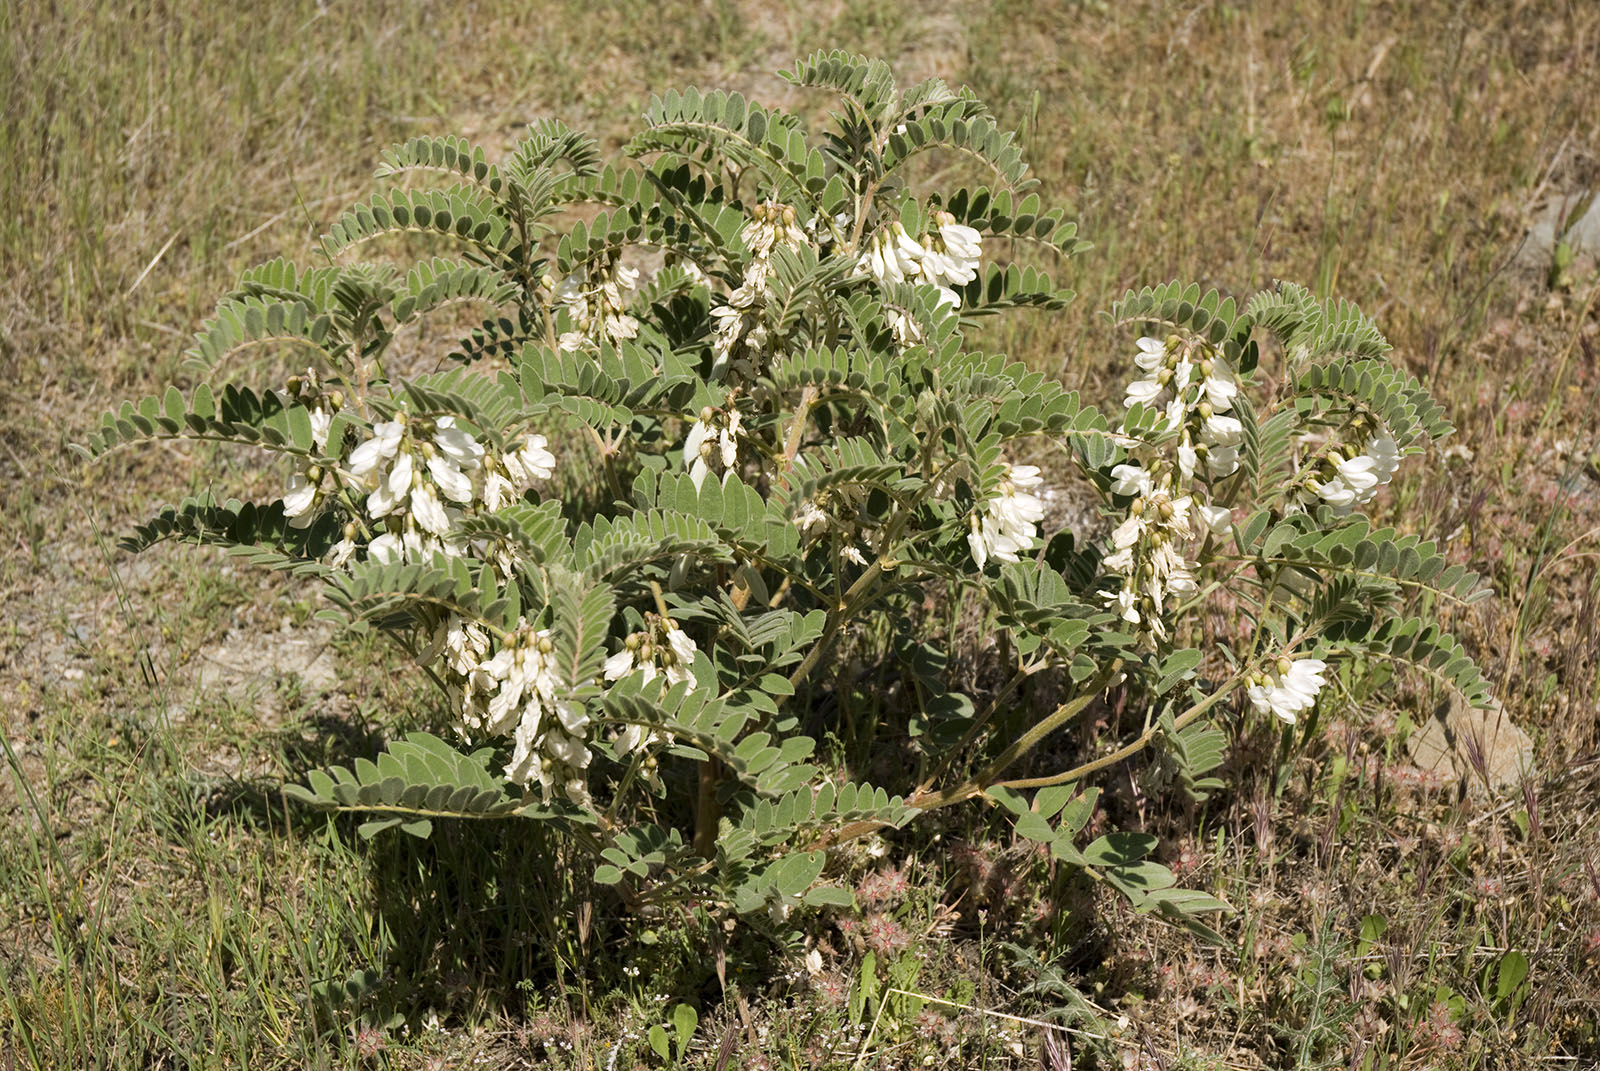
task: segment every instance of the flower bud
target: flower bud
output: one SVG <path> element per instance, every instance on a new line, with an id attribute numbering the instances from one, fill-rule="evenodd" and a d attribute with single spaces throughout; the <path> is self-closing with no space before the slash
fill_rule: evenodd
<path id="1" fill-rule="evenodd" d="M 699 421 L 704 424 L 710 424 L 715 415 L 715 409 L 709 405 L 702 408 L 699 414 Z"/>
<path id="2" fill-rule="evenodd" d="M 1209 401 L 1202 400 L 1197 407 L 1197 411 L 1203 421 L 1211 418 L 1214 412 L 1213 408 Z"/>
<path id="3" fill-rule="evenodd" d="M 1165 347 L 1170 352 L 1177 350 L 1182 344 L 1182 338 L 1175 333 L 1168 335 L 1165 341 Z"/>
<path id="4" fill-rule="evenodd" d="M 290 376 L 286 382 L 286 392 L 292 396 L 298 396 L 303 382 L 301 377 L 297 375 L 295 376 Z"/>
<path id="5" fill-rule="evenodd" d="M 1292 662 L 1286 657 L 1280 656 L 1277 661 L 1276 668 L 1280 677 L 1288 676 L 1292 669 Z"/>
<path id="6" fill-rule="evenodd" d="M 344 541 L 353 542 L 359 534 L 359 527 L 355 522 L 351 521 L 344 525 L 343 534 Z"/>
<path id="7" fill-rule="evenodd" d="M 794 208 L 789 205 L 783 205 L 783 221 L 787 224 L 793 224 L 796 220 L 796 213 Z"/>
<path id="8" fill-rule="evenodd" d="M 550 637 L 545 636 L 538 639 L 538 650 L 542 653 L 548 655 L 554 651 L 554 642 Z"/>
<path id="9" fill-rule="evenodd" d="M 319 483 L 323 475 L 323 470 L 321 466 L 314 464 L 307 469 L 306 473 L 306 477 L 309 482 L 313 484 Z"/>
<path id="10" fill-rule="evenodd" d="M 330 403 L 333 409 L 337 410 L 343 408 L 345 399 L 343 392 L 339 390 L 334 390 L 329 396 Z"/>

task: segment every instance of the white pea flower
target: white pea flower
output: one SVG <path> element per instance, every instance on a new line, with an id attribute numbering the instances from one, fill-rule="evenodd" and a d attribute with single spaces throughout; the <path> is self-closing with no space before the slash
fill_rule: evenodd
<path id="1" fill-rule="evenodd" d="M 730 407 L 724 415 L 707 405 L 691 422 L 683 450 L 683 462 L 698 489 L 711 469 L 712 460 L 718 461 L 723 472 L 731 471 L 737 463 L 738 439 L 742 419 L 738 409 Z"/>
<path id="2" fill-rule="evenodd" d="M 1201 365 L 1205 398 L 1215 411 L 1222 412 L 1231 408 L 1234 398 L 1238 396 L 1239 386 L 1225 359 L 1219 356 L 1211 356 Z"/>
<path id="3" fill-rule="evenodd" d="M 858 260 L 858 270 L 870 273 L 883 283 L 902 283 L 916 278 L 920 271 L 924 248 L 907 234 L 902 225 L 897 220 L 873 236 L 868 248 Z"/>
<path id="4" fill-rule="evenodd" d="M 447 663 L 452 670 L 463 677 L 470 676 L 487 656 L 490 648 L 490 637 L 480 624 L 454 615 L 446 626 L 445 644 Z"/>
<path id="5" fill-rule="evenodd" d="M 354 448 L 349 459 L 350 473 L 359 479 L 365 478 L 370 473 L 379 470 L 383 462 L 395 458 L 404 432 L 404 424 L 399 420 L 376 423 L 372 428 L 373 436 Z"/>
<path id="6" fill-rule="evenodd" d="M 985 501 L 970 517 L 969 547 L 978 568 L 983 569 L 990 558 L 1008 562 L 1019 562 L 1019 553 L 1033 548 L 1038 526 L 1044 515 L 1043 502 L 1031 491 L 1043 482 L 1036 466 L 1007 466 L 996 496 Z"/>
<path id="7" fill-rule="evenodd" d="M 1398 469 L 1399 453 L 1395 440 L 1386 433 L 1379 433 L 1368 440 L 1364 452 L 1375 459 L 1377 471 L 1380 475 L 1380 486 L 1386 485 Z"/>
<path id="8" fill-rule="evenodd" d="M 309 416 L 313 442 L 319 453 L 325 453 L 327 446 L 327 440 L 333 418 L 333 414 L 325 407 L 318 405 L 311 409 Z"/>
<path id="9" fill-rule="evenodd" d="M 1210 447 L 1207 457 L 1207 469 L 1209 477 L 1216 479 L 1226 477 L 1239 469 L 1239 448 L 1235 446 Z"/>
<path id="10" fill-rule="evenodd" d="M 445 536 L 451 531 L 451 519 L 432 484 L 419 480 L 410 495 L 411 515 L 423 530 L 435 536 Z"/>
<path id="11" fill-rule="evenodd" d="M 1317 695 L 1326 683 L 1323 673 L 1327 663 L 1316 659 L 1300 659 L 1292 661 L 1281 657 L 1274 667 L 1258 675 L 1257 681 L 1248 687 L 1247 694 L 1252 704 L 1258 712 L 1274 714 L 1289 725 L 1295 724 L 1299 714 L 1315 705 Z"/>
<path id="12" fill-rule="evenodd" d="M 926 236 L 922 244 L 918 273 L 922 280 L 942 288 L 970 283 L 976 277 L 981 254 L 981 234 L 974 228 L 958 223 L 951 213 L 942 211 L 934 214 L 935 229 Z M 953 290 L 949 290 L 953 302 L 959 304 Z"/>
<path id="13" fill-rule="evenodd" d="M 354 524 L 347 525 L 345 536 L 329 549 L 327 557 L 327 564 L 333 568 L 340 568 L 352 559 L 357 548 L 354 538 Z"/>
<path id="14" fill-rule="evenodd" d="M 757 258 L 766 259 L 779 247 L 795 248 L 809 244 L 806 233 L 796 223 L 796 213 L 793 207 L 773 201 L 756 204 L 751 210 L 751 218 L 741 232 L 741 239 Z"/>
<path id="15" fill-rule="evenodd" d="M 1201 505 L 1197 508 L 1206 531 L 1218 538 L 1226 537 L 1231 530 L 1232 522 L 1232 513 L 1227 507 L 1208 505 Z"/>
<path id="16" fill-rule="evenodd" d="M 699 649 L 676 622 L 648 613 L 646 631 L 630 635 L 625 641 L 623 649 L 607 659 L 603 668 L 603 676 L 609 681 L 619 680 L 636 672 L 641 673 L 645 684 L 659 676 L 664 677 L 668 686 L 687 681 L 693 689 L 694 679 L 690 671 Z"/>
<path id="17" fill-rule="evenodd" d="M 1243 424 L 1238 418 L 1218 413 L 1214 413 L 1205 419 L 1202 429 L 1202 440 L 1209 446 L 1238 446 L 1243 440 Z"/>
<path id="18" fill-rule="evenodd" d="M 436 453 L 427 459 L 427 468 L 433 482 L 444 497 L 452 501 L 463 504 L 470 503 L 474 497 L 472 480 L 443 453 Z"/>
<path id="19" fill-rule="evenodd" d="M 1148 408 L 1152 406 L 1156 399 L 1164 390 L 1163 384 L 1157 380 L 1152 378 L 1134 380 L 1126 387 L 1124 404 L 1126 408 L 1131 408 L 1136 404 L 1142 404 Z"/>
<path id="20" fill-rule="evenodd" d="M 512 481 L 527 487 L 537 481 L 550 478 L 554 473 L 555 458 L 547 448 L 547 439 L 541 435 L 530 435 L 519 449 L 504 456 L 502 462 Z"/>
<path id="21" fill-rule="evenodd" d="M 1342 513 L 1350 511 L 1355 505 L 1357 498 L 1356 491 L 1345 483 L 1341 478 L 1336 476 L 1326 480 L 1307 479 L 1306 484 L 1307 489 L 1336 511 Z"/>
<path id="22" fill-rule="evenodd" d="M 387 532 L 373 539 L 367 546 L 368 558 L 381 564 L 392 564 L 398 562 L 414 562 L 422 560 L 429 555 L 429 550 L 418 533 L 409 527 L 402 533 Z"/>
<path id="23" fill-rule="evenodd" d="M 285 517 L 289 518 L 292 527 L 301 528 L 309 526 L 315 518 L 312 510 L 319 496 L 319 481 L 313 481 L 304 473 L 297 473 L 290 475 L 288 489 L 283 496 L 283 510 Z"/>
<path id="24" fill-rule="evenodd" d="M 1147 336 L 1137 339 L 1137 353 L 1134 359 L 1136 366 L 1147 373 L 1156 371 L 1164 365 L 1166 357 L 1166 344 L 1162 339 Z"/>
<path id="25" fill-rule="evenodd" d="M 1116 465 L 1112 470 L 1111 490 L 1118 495 L 1146 495 L 1153 489 L 1153 482 L 1148 472 L 1135 462 Z"/>

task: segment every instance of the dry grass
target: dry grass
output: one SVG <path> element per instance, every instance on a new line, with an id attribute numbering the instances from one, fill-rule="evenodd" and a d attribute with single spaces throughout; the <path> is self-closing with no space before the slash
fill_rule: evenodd
<path id="1" fill-rule="evenodd" d="M 1456 418 L 1456 444 L 1392 490 L 1388 520 L 1445 537 L 1452 555 L 1488 576 L 1497 598 L 1450 618 L 1538 749 L 1539 776 L 1505 802 L 1484 802 L 1416 775 L 1402 740 L 1435 698 L 1411 688 L 1347 709 L 1299 764 L 1275 770 L 1271 740 L 1240 739 L 1231 791 L 1196 814 L 1118 784 L 1111 805 L 1165 837 L 1171 861 L 1239 908 L 1215 949 L 1060 883 L 972 816 L 851 865 L 879 906 L 858 922 L 816 922 L 827 973 L 797 985 L 749 949 L 748 1005 L 706 1012 L 693 1058 L 710 1066 L 735 1025 L 739 1066 L 820 1066 L 862 1050 L 872 1066 L 1021 1065 L 1039 1060 L 1041 1029 L 961 1010 L 957 1004 L 1045 1018 L 1085 995 L 1101 1010 L 1075 1029 L 1118 1034 L 1106 1051 L 1148 1067 L 1600 1066 L 1600 581 L 1600 293 L 1592 253 L 1560 271 L 1528 227 L 1600 188 L 1600 7 L 1579 3 L 893 5 L 705 2 L 268 5 L 246 17 L 196 4 L 141 12 L 90 1 L 0 8 L 0 355 L 8 383 L 0 416 L 0 704 L 17 776 L 0 782 L 0 1064 L 26 1066 L 456 1066 L 481 1056 L 494 1065 L 604 1066 L 620 1036 L 659 1019 L 656 982 L 694 1001 L 717 993 L 692 925 L 666 926 L 639 959 L 540 918 L 539 846 L 440 836 L 429 846 L 353 847 L 347 829 L 284 813 L 273 786 L 329 755 L 371 745 L 368 733 L 417 715 L 418 691 L 382 649 L 338 639 L 340 673 L 201 674 L 220 653 L 245 649 L 274 664 L 313 609 L 306 592 L 184 552 L 118 558 L 108 539 L 157 501 L 211 485 L 235 493 L 262 479 L 242 456 L 176 448 L 128 454 L 86 471 L 63 450 L 103 406 L 173 379 L 185 336 L 240 268 L 272 254 L 301 255 L 346 198 L 364 192 L 379 147 L 414 132 L 465 132 L 493 146 L 542 113 L 618 138 L 653 87 L 726 84 L 802 109 L 815 106 L 770 76 L 783 61 L 822 44 L 881 54 L 905 73 L 967 82 L 1016 125 L 1047 190 L 1097 247 L 1066 270 L 1081 299 L 1066 315 L 1017 319 L 985 338 L 1103 399 L 1122 376 L 1127 346 L 1096 315 L 1122 288 L 1184 276 L 1239 294 L 1287 277 L 1362 303 Z M 883 978 L 952 1004 L 891 1003 L 875 1025 L 850 1013 L 864 952 L 876 946 Z M 397 984 L 317 1016 L 314 987 L 380 965 Z M 442 1030 L 357 1036 L 356 1011 L 439 1011 Z M 1511 952 L 1530 963 L 1527 983 L 1499 988 Z M 887 862 L 912 881 L 908 891 L 882 889 Z M 1101 1043 L 1067 1034 L 1081 1062 Z"/>

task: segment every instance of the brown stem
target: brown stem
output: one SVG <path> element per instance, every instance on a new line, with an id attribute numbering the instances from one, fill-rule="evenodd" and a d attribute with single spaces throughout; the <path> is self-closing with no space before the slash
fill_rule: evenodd
<path id="1" fill-rule="evenodd" d="M 943 808 L 975 797 L 992 787 L 1019 789 L 1044 787 L 1076 781 L 1138 753 L 1148 746 L 1159 730 L 1159 724 L 1150 726 L 1137 738 L 1115 752 L 1055 775 L 1002 781 L 997 777 L 1009 765 L 1086 706 L 1109 683 L 1120 663 L 1114 663 L 1090 682 L 1085 691 L 1062 705 L 1053 714 L 1020 738 L 983 772 L 969 781 L 938 791 L 920 787 L 906 802 L 908 806 L 923 811 Z M 864 820 L 845 825 L 811 843 L 808 850 L 828 848 L 875 832 L 887 823 L 875 820 Z M 1242 671 L 1232 681 L 1186 711 L 1173 722 L 1175 731 L 1185 728 L 1234 691 L 1246 677 Z"/>
<path id="2" fill-rule="evenodd" d="M 694 844 L 694 851 L 701 857 L 709 860 L 715 856 L 721 815 L 717 792 L 722 766 L 715 757 L 700 761 Z"/>
<path id="3" fill-rule="evenodd" d="M 810 410 L 818 398 L 818 388 L 812 384 L 803 389 L 785 444 L 781 468 L 786 471 L 792 464 L 798 453 Z"/>

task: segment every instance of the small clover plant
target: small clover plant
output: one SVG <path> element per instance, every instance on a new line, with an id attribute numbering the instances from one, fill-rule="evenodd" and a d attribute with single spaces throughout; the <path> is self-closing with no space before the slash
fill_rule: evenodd
<path id="1" fill-rule="evenodd" d="M 376 173 L 395 187 L 349 209 L 321 241 L 321 266 L 274 261 L 246 272 L 190 350 L 200 384 L 109 413 L 84 450 L 92 458 L 137 439 L 192 438 L 255 445 L 288 467 L 282 498 L 266 503 L 191 499 L 163 511 L 126 541 L 134 550 L 172 539 L 224 546 L 263 566 L 316 577 L 346 620 L 393 634 L 438 685 L 454 734 L 410 733 L 373 761 L 312 773 L 296 799 L 425 837 L 439 817 L 540 821 L 563 827 L 630 907 L 683 896 L 776 926 L 801 904 L 850 903 L 824 881 L 828 847 L 985 795 L 1014 817 L 1017 832 L 1125 893 L 1139 909 L 1186 919 L 1223 906 L 1151 860 L 1154 837 L 1115 831 L 1085 844 L 1098 772 L 1156 745 L 1194 795 L 1218 784 L 1224 711 L 1307 724 L 1347 664 L 1400 661 L 1485 705 L 1488 691 L 1474 664 L 1409 594 L 1470 600 L 1478 582 L 1425 538 L 1375 526 L 1362 514 L 1402 464 L 1451 430 L 1420 384 L 1388 361 L 1386 340 L 1360 311 L 1284 283 L 1242 303 L 1178 283 L 1128 293 L 1110 312 L 1129 340 L 1126 395 L 1099 409 L 1019 362 L 969 347 L 970 327 L 1014 308 L 1060 309 L 1070 298 L 1044 271 L 1083 251 L 1074 224 L 1041 203 L 1015 141 L 971 93 L 932 79 L 901 90 L 882 61 L 818 52 L 784 76 L 838 100 L 826 132 L 733 93 L 672 90 L 651 102 L 641 132 L 610 162 L 588 135 L 542 120 L 497 161 L 458 138 L 417 137 L 386 153 Z M 920 765 L 892 786 L 842 782 L 811 762 L 820 700 L 850 672 L 840 651 L 887 634 L 879 671 L 900 681 Z M 1145 710 L 1143 731 L 1078 768 L 1023 778 L 1018 765 L 1115 686 Z M 981 703 L 959 693 L 922 605 L 936 597 L 983 613 L 1004 640 L 982 654 L 1002 683 Z M 464 301 L 489 310 L 443 369 L 413 375 L 402 328 Z M 1110 537 L 1042 531 L 1054 490 L 1037 457 L 1101 496 Z M 923 153 L 959 154 L 988 168 L 989 186 L 923 190 L 911 179 Z M 402 267 L 356 260 L 357 246 L 401 232 L 454 251 Z M 1056 709 L 1020 728 L 1007 699 L 1045 670 L 1061 681 Z M 299 373 L 266 389 L 233 383 L 252 349 Z M 1196 623 L 1224 592 L 1233 610 L 1221 635 Z M 1270 341 L 1282 364 L 1265 384 L 1257 348 Z"/>

